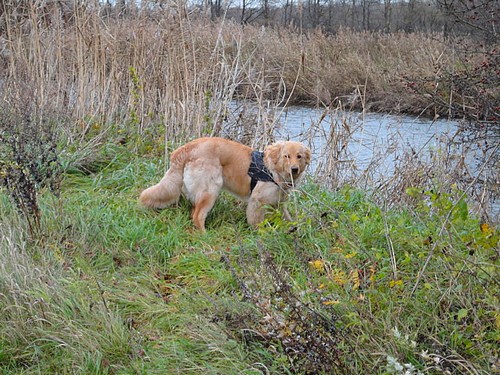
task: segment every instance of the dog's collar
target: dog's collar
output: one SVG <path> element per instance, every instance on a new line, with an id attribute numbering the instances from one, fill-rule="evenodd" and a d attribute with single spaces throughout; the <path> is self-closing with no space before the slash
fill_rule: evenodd
<path id="1" fill-rule="evenodd" d="M 273 182 L 279 186 L 277 182 L 274 179 L 271 172 L 267 168 L 264 163 L 264 153 L 257 151 L 253 151 L 251 155 L 251 163 L 248 172 L 248 174 L 251 178 L 250 192 L 252 192 L 255 187 L 259 181 L 266 182 Z"/>

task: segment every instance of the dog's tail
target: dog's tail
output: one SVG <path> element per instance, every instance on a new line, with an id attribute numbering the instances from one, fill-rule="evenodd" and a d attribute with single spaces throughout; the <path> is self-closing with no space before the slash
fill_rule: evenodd
<path id="1" fill-rule="evenodd" d="M 171 164 L 169 169 L 159 183 L 146 189 L 140 194 L 139 201 L 141 205 L 150 208 L 164 208 L 178 201 L 182 191 L 185 159 L 185 153 L 173 152 L 171 159 Z"/>

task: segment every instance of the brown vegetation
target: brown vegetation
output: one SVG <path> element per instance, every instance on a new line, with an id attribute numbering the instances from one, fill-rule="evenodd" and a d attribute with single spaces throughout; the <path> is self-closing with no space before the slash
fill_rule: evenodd
<path id="1" fill-rule="evenodd" d="M 105 11 L 90 7 L 74 7 L 70 16 L 63 11 L 49 13 L 43 8 L 27 4 L 22 17 L 12 8 L 4 7 L 2 17 L 1 60 L 2 96 L 9 101 L 21 92 L 20 83 L 27 83 L 36 98 L 35 107 L 62 111 L 74 120 L 77 133 L 86 133 L 95 125 L 126 123 L 142 133 L 150 124 L 167 123 L 167 138 L 220 134 L 227 116 L 229 103 L 236 97 L 259 101 L 271 100 L 273 105 L 297 103 L 322 106 L 341 104 L 375 111 L 436 114 L 455 116 L 474 111 L 476 118 L 482 118 L 481 107 L 487 107 L 489 119 L 495 119 L 499 110 L 492 104 L 498 101 L 498 76 L 492 71 L 485 79 L 478 73 L 485 87 L 480 93 L 454 92 L 468 83 L 466 72 L 480 67 L 492 69 L 493 64 L 485 62 L 481 54 L 465 56 L 442 34 L 357 32 L 341 29 L 333 35 L 317 30 L 303 31 L 243 26 L 224 20 L 208 23 L 204 18 L 194 18 L 173 8 L 110 18 Z M 466 79 L 457 89 L 453 84 L 454 73 Z M 476 103 L 477 95 L 491 104 Z"/>

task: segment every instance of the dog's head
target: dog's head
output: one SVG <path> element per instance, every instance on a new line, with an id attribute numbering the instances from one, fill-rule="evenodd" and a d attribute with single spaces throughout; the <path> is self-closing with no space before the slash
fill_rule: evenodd
<path id="1" fill-rule="evenodd" d="M 310 163 L 311 159 L 311 151 L 305 146 L 302 143 L 290 141 L 283 141 L 267 146 L 264 151 L 264 163 L 273 175 L 274 179 L 279 183 L 284 183 L 293 186 L 305 170 Z"/>

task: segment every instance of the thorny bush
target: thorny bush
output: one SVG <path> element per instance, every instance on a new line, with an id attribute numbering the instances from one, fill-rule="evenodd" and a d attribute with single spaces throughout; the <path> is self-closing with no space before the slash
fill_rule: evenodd
<path id="1" fill-rule="evenodd" d="M 429 99 L 436 115 L 461 118 L 471 123 L 474 127 L 483 126 L 494 126 L 500 121 L 500 72 L 499 68 L 500 62 L 500 54 L 497 47 L 472 46 L 470 41 L 463 41 L 455 50 L 450 52 L 458 55 L 458 60 L 454 67 L 445 66 L 437 59 L 434 69 L 434 76 L 404 76 L 408 88 L 415 93 Z"/>
<path id="2" fill-rule="evenodd" d="M 38 200 L 38 193 L 42 188 L 47 187 L 56 195 L 59 190 L 59 179 L 61 170 L 59 160 L 57 146 L 57 138 L 53 121 L 37 116 L 27 108 L 8 108 L 4 103 L 0 108 L 0 187 L 5 189 L 21 214 L 26 218 L 31 234 L 39 229 L 41 213 Z"/>
<path id="3" fill-rule="evenodd" d="M 347 372 L 348 366 L 345 362 L 346 358 L 353 354 L 346 332 L 339 324 L 339 316 L 328 306 L 319 306 L 305 300 L 291 284 L 292 280 L 285 270 L 279 266 L 271 253 L 261 245 L 260 249 L 261 257 L 260 270 L 255 274 L 244 272 L 243 274 L 237 271 L 238 267 L 227 257 L 223 256 L 222 260 L 230 270 L 237 281 L 245 300 L 254 306 L 262 319 L 246 319 L 238 316 L 238 324 L 243 326 L 245 332 L 258 332 L 252 337 L 246 337 L 244 341 L 258 340 L 270 348 L 275 348 L 277 355 L 285 357 L 293 373 L 314 374 L 322 373 L 343 374 Z M 245 269 L 249 268 L 239 264 Z"/>

